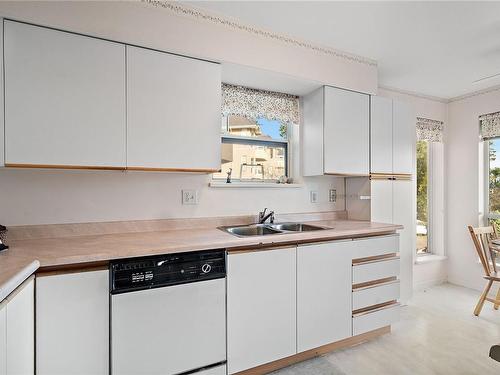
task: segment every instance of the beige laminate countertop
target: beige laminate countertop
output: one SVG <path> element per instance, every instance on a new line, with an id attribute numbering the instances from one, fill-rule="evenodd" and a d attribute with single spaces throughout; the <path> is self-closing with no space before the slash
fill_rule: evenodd
<path id="1" fill-rule="evenodd" d="M 9 242 L 10 248 L 0 254 L 0 301 L 39 268 L 70 266 L 85 263 L 100 262 L 123 258 L 191 251 L 223 248 L 233 249 L 315 241 L 385 234 L 404 228 L 399 225 L 386 224 L 363 221 L 341 220 L 308 221 L 308 223 L 333 228 L 325 230 L 308 232 L 247 237 L 243 238 L 237 237 L 216 228 L 188 229 L 110 234 L 77 236 L 71 237 L 14 240 Z"/>

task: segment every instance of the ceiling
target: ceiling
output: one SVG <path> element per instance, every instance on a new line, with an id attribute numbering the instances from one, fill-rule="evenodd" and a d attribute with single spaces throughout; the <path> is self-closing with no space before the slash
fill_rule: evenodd
<path id="1" fill-rule="evenodd" d="M 192 1 L 190 5 L 235 18 L 249 24 L 377 60 L 379 67 L 379 86 L 446 99 L 450 99 L 495 86 L 500 86 L 500 2 L 331 2 L 297 1 Z M 499 76 L 476 83 L 472 82 L 495 74 Z"/>

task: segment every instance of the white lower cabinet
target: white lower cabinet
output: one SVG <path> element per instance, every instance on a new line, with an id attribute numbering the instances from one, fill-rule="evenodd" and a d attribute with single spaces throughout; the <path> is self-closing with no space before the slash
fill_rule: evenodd
<path id="1" fill-rule="evenodd" d="M 6 339 L 7 335 L 6 320 L 6 306 L 7 302 L 6 300 L 0 303 L 0 375 L 6 375 L 7 367 L 6 361 L 7 351 L 7 346 Z"/>
<path id="2" fill-rule="evenodd" d="M 361 334 L 380 328 L 391 325 L 393 323 L 399 320 L 400 314 L 400 304 L 393 304 L 381 308 L 357 315 L 353 317 L 353 335 L 357 335 Z"/>
<path id="3" fill-rule="evenodd" d="M 226 365 L 222 365 L 220 366 L 214 367 L 204 370 L 200 371 L 195 373 L 195 375 L 226 375 L 227 373 Z"/>
<path id="4" fill-rule="evenodd" d="M 298 353 L 350 337 L 352 332 L 351 327 L 352 316 L 351 303 L 352 288 L 351 271 L 351 261 L 353 240 L 299 246 L 297 250 L 297 343 Z"/>
<path id="5" fill-rule="evenodd" d="M 37 277 L 36 290 L 37 307 L 36 312 L 36 357 L 37 375 L 107 375 L 109 371 L 109 279 L 107 270 L 94 271 L 54 275 Z"/>
<path id="6" fill-rule="evenodd" d="M 34 280 L 31 278 L 19 287 L 7 298 L 6 313 L 6 374 L 11 375 L 33 375 L 35 371 L 35 364 L 34 341 L 35 337 L 34 320 Z"/>
<path id="7" fill-rule="evenodd" d="M 296 354 L 296 247 L 284 248 L 242 253 L 229 253 L 227 260 L 227 293 L 228 373 L 231 374 Z"/>

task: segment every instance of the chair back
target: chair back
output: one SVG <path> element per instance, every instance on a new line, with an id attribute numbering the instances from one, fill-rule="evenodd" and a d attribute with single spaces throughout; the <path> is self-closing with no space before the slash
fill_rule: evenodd
<path id="1" fill-rule="evenodd" d="M 496 267 L 495 256 L 490 247 L 491 243 L 491 240 L 497 238 L 496 230 L 493 226 L 481 227 L 473 228 L 472 226 L 468 226 L 469 231 L 477 253 L 479 257 L 483 267 L 486 276 L 490 276 L 497 271 Z"/>

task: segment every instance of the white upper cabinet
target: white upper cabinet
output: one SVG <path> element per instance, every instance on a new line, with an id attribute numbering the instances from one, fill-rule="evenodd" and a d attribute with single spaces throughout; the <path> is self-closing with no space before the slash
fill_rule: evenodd
<path id="1" fill-rule="evenodd" d="M 371 151 L 371 173 L 382 174 L 413 174 L 414 167 L 415 131 L 416 116 L 412 107 L 408 104 L 387 98 L 375 96 L 371 96 L 371 129 L 370 133 Z"/>
<path id="2" fill-rule="evenodd" d="M 4 21 L 5 106 L 5 164 L 13 165 L 97 167 L 126 167 L 125 75 L 125 45 L 12 21 Z"/>
<path id="3" fill-rule="evenodd" d="M 352 311 L 351 306 L 352 285 L 351 276 L 351 268 L 353 241 L 340 241 L 298 246 L 297 251 L 297 343 L 298 353 L 344 339 L 351 336 Z"/>
<path id="4" fill-rule="evenodd" d="M 212 63 L 151 50 L 127 46 L 127 168 L 150 169 L 213 171 L 220 169 L 221 85 L 221 70 L 219 64 Z"/>
<path id="5" fill-rule="evenodd" d="M 404 102 L 394 101 L 393 104 L 393 173 L 398 174 L 414 174 L 414 159 L 416 139 L 416 115 L 412 106 Z"/>
<path id="6" fill-rule="evenodd" d="M 369 175 L 369 95 L 326 86 L 319 89 L 303 98 L 303 110 L 304 116 L 302 154 L 303 160 L 303 176 L 309 176 L 327 174 L 352 176 L 353 175 Z"/>
<path id="7" fill-rule="evenodd" d="M 370 101 L 371 107 L 371 126 L 370 130 L 371 146 L 371 172 L 391 174 L 393 170 L 393 101 L 387 98 L 375 96 L 372 96 Z"/>

